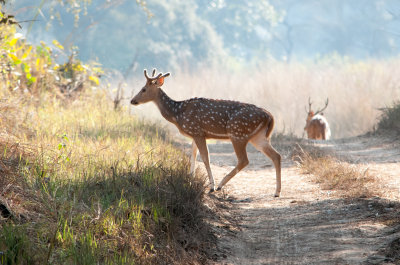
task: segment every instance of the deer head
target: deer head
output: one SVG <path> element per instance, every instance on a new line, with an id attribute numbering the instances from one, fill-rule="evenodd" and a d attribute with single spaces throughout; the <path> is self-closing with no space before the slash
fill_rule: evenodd
<path id="1" fill-rule="evenodd" d="M 147 70 L 144 70 L 144 74 L 147 80 L 145 86 L 141 89 L 137 95 L 132 98 L 131 103 L 131 104 L 136 105 L 137 105 L 151 101 L 155 100 L 157 96 L 161 86 L 164 84 L 164 78 L 170 75 L 170 73 L 168 73 L 164 74 L 160 73 L 155 77 L 154 77 L 156 70 L 157 69 L 153 69 L 152 76 L 153 77 L 149 77 L 147 74 Z"/>

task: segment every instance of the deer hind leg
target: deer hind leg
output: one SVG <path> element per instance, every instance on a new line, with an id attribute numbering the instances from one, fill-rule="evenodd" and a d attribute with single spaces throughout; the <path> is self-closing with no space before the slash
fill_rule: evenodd
<path id="1" fill-rule="evenodd" d="M 191 159 L 190 170 L 190 174 L 194 174 L 195 170 L 195 166 L 196 162 L 197 154 L 198 149 L 196 144 L 194 140 L 192 142 L 192 150 Z"/>
<path id="2" fill-rule="evenodd" d="M 326 140 L 326 126 L 324 125 L 320 126 L 322 127 L 321 134 L 321 136 L 322 140 Z"/>
<path id="3" fill-rule="evenodd" d="M 274 149 L 270 143 L 270 140 L 263 135 L 256 137 L 251 140 L 252 145 L 258 150 L 265 154 L 265 155 L 271 159 L 274 165 L 276 172 L 276 186 L 275 197 L 279 197 L 280 196 L 281 188 L 281 155 Z"/>
<path id="4" fill-rule="evenodd" d="M 238 161 L 237 166 L 228 174 L 224 177 L 218 186 L 217 190 L 221 190 L 222 187 L 232 178 L 241 170 L 249 164 L 249 162 L 246 151 L 247 141 L 243 142 L 244 141 L 239 142 L 232 140 L 232 142 Z"/>
<path id="5" fill-rule="evenodd" d="M 193 140 L 199 151 L 201 157 L 205 166 L 209 177 L 210 185 L 210 192 L 213 192 L 215 189 L 215 185 L 214 180 L 210 166 L 209 159 L 209 155 L 208 148 L 206 143 L 206 139 L 202 137 L 195 137 L 197 138 L 193 138 Z M 194 148 L 192 144 L 192 151 L 194 151 Z"/>

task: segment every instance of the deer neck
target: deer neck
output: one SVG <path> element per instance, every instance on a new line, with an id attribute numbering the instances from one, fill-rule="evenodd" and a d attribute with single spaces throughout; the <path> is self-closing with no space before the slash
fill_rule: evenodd
<path id="1" fill-rule="evenodd" d="M 180 108 L 181 103 L 176 101 L 172 99 L 160 88 L 159 91 L 158 96 L 154 102 L 159 109 L 163 117 L 169 121 L 175 124 L 176 122 L 176 118 L 178 111 Z"/>

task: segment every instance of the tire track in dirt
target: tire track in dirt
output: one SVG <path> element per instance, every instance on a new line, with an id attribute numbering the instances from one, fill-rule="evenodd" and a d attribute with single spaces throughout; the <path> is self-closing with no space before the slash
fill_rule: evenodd
<path id="1" fill-rule="evenodd" d="M 398 230 L 382 222 L 380 217 L 399 208 L 399 195 L 385 198 L 353 199 L 343 199 L 333 191 L 322 190 L 305 175 L 301 175 L 289 156 L 293 143 L 278 147 L 284 156 L 282 175 L 282 193 L 280 198 L 274 198 L 275 182 L 275 171 L 269 159 L 251 148 L 248 149 L 250 165 L 227 184 L 223 192 L 209 195 L 218 200 L 228 202 L 231 221 L 230 233 L 220 233 L 216 253 L 219 258 L 214 264 L 394 264 L 380 252 L 391 240 L 400 236 Z M 374 170 L 375 165 L 378 169 L 385 163 L 390 164 L 388 173 L 380 171 L 382 179 L 388 183 L 380 185 L 389 190 L 394 189 L 400 178 L 400 148 L 389 141 L 383 141 L 373 138 L 367 140 L 362 137 L 323 143 L 315 142 L 310 144 L 333 150 L 340 156 L 346 156 L 348 161 L 355 161 L 360 164 L 364 163 Z M 226 143 L 217 143 L 210 146 L 212 169 L 217 182 L 235 166 L 236 160 L 230 145 Z M 392 179 L 385 179 L 388 175 Z M 389 157 L 386 161 L 383 157 Z"/>

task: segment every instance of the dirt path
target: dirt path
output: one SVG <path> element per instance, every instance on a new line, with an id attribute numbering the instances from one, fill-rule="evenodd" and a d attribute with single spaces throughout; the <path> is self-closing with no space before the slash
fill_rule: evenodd
<path id="1" fill-rule="evenodd" d="M 342 159 L 359 164 L 374 173 L 379 180 L 379 188 L 385 191 L 384 196 L 380 198 L 356 199 L 344 199 L 336 195 L 334 191 L 323 190 L 307 176 L 301 174 L 289 156 L 293 143 L 283 144 L 277 147 L 284 156 L 282 176 L 282 193 L 280 198 L 274 198 L 275 182 L 275 172 L 271 162 L 253 148 L 248 148 L 250 165 L 230 181 L 222 192 L 210 196 L 220 201 L 227 202 L 228 208 L 215 209 L 221 217 L 219 222 L 215 222 L 215 233 L 219 239 L 214 256 L 217 264 L 394 264 L 392 259 L 385 254 L 385 249 L 393 239 L 400 237 L 400 229 L 388 224 L 383 217 L 399 209 L 400 197 L 399 191 L 400 183 L 400 147 L 391 140 L 385 138 L 369 137 L 365 136 L 335 141 L 310 143 L 333 151 Z M 210 144 L 212 168 L 217 183 L 235 166 L 236 160 L 229 143 Z"/>

